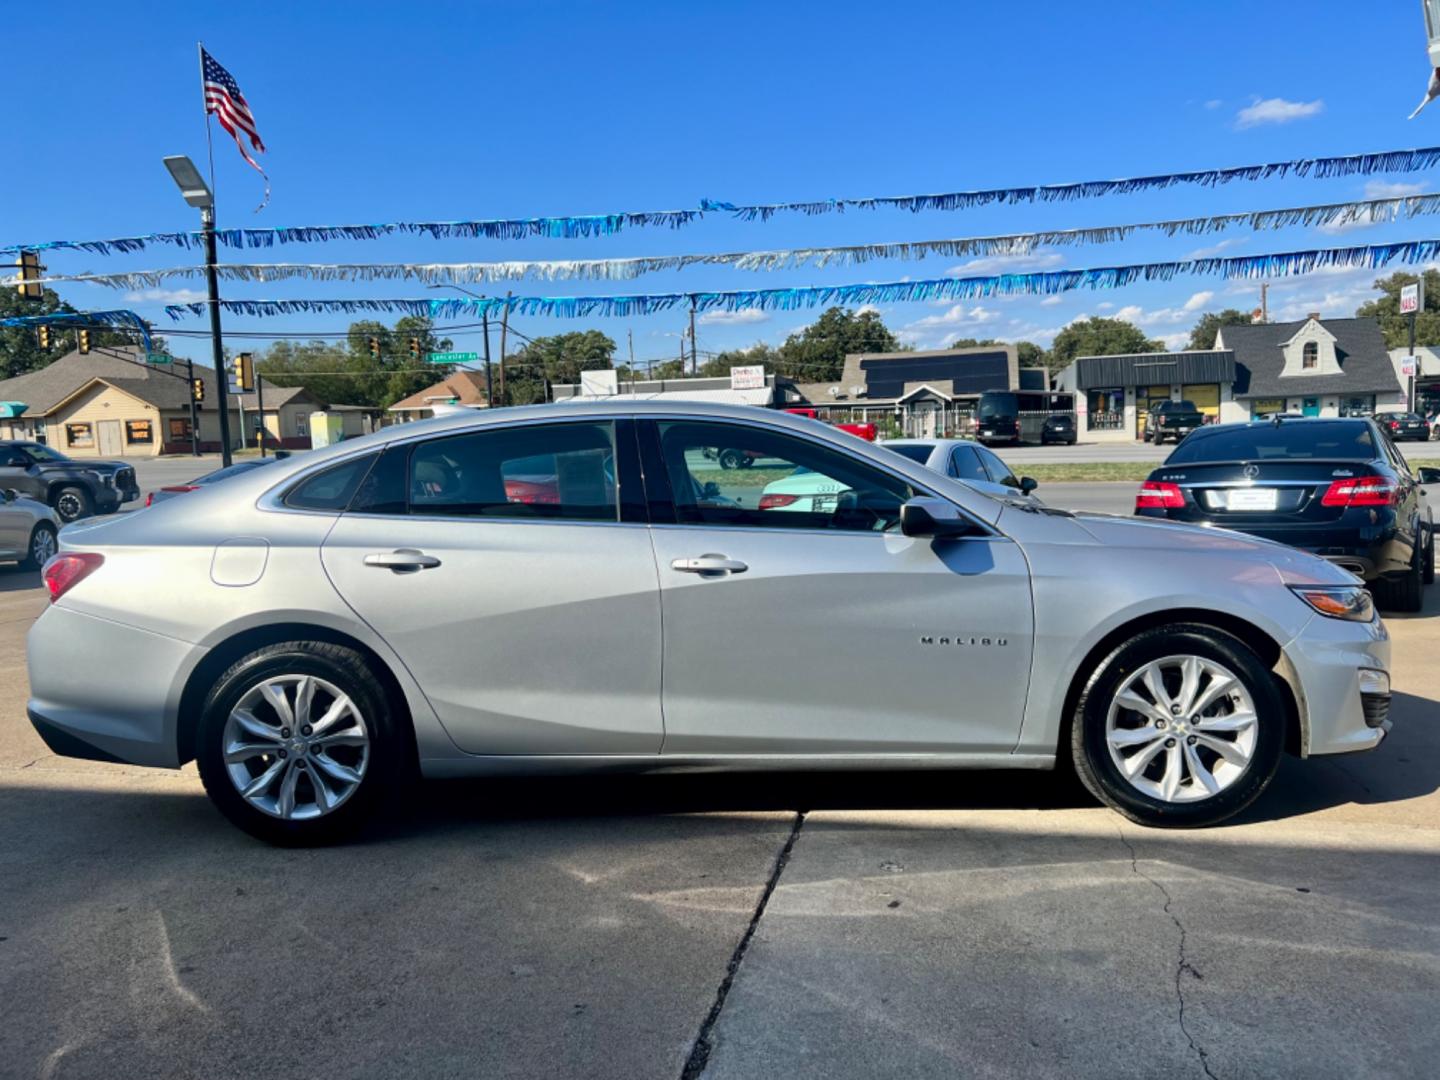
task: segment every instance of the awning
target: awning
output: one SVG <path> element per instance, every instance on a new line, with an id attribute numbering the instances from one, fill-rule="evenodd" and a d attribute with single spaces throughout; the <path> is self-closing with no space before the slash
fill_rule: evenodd
<path id="1" fill-rule="evenodd" d="M 1076 362 L 1077 390 L 1161 384 L 1233 384 L 1236 377 L 1236 366 L 1233 350 L 1135 354 L 1079 358 Z"/>

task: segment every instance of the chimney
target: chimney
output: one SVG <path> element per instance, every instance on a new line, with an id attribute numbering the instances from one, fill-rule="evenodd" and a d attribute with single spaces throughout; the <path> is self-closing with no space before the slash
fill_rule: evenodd
<path id="1" fill-rule="evenodd" d="M 1312 312 L 1307 314 L 1307 318 L 1310 320 L 1319 321 L 1321 316 L 1319 312 Z"/>

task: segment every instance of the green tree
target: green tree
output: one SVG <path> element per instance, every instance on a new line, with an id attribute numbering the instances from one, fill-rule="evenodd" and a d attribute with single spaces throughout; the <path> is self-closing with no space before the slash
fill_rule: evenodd
<path id="1" fill-rule="evenodd" d="M 838 306 L 825 311 L 816 321 L 797 334 L 792 334 L 777 351 L 776 371 L 799 382 L 832 382 L 841 378 L 846 354 L 904 351 L 904 347 L 875 311 L 855 312 Z"/>
<path id="2" fill-rule="evenodd" d="M 775 372 L 780 362 L 778 351 L 765 343 L 758 343 L 748 348 L 724 351 L 705 361 L 700 367 L 699 374 L 703 377 L 723 377 L 728 376 L 732 368 L 739 366 L 762 366 L 768 374 Z"/>
<path id="3" fill-rule="evenodd" d="M 1374 282 L 1374 287 L 1382 292 L 1382 296 L 1361 305 L 1356 312 L 1357 317 L 1373 317 L 1378 319 L 1388 348 L 1408 347 L 1408 316 L 1399 312 L 1399 294 L 1402 286 L 1416 282 L 1418 278 L 1415 273 L 1398 272 Z M 1424 274 L 1424 308 L 1416 317 L 1416 344 L 1429 346 L 1440 345 L 1440 271 L 1426 270 Z"/>
<path id="4" fill-rule="evenodd" d="M 581 371 L 610 369 L 614 367 L 615 341 L 599 330 L 588 330 L 532 339 L 526 342 L 522 348 L 506 359 L 505 396 L 507 404 L 524 404 L 542 402 L 547 399 L 547 384 L 560 383 L 570 384 L 579 383 Z"/>
<path id="5" fill-rule="evenodd" d="M 1051 351 L 1052 370 L 1061 370 L 1080 356 L 1097 356 L 1164 351 L 1163 342 L 1149 338 L 1136 326 L 1128 321 L 1095 317 L 1069 324 L 1055 336 Z"/>
<path id="6" fill-rule="evenodd" d="M 1250 315 L 1237 309 L 1228 308 L 1217 312 L 1207 312 L 1202 315 L 1191 332 L 1188 348 L 1194 350 L 1208 350 L 1214 348 L 1217 336 L 1222 327 L 1236 325 L 1250 325 L 1252 320 Z"/>
<path id="7" fill-rule="evenodd" d="M 257 358 L 256 368 L 269 382 L 282 386 L 301 386 L 324 404 L 353 404 L 384 408 L 435 383 L 454 370 L 449 366 L 428 364 L 424 358 L 428 353 L 449 351 L 453 342 L 437 337 L 427 316 L 403 316 L 392 329 L 375 320 L 362 320 L 351 324 L 345 343 L 278 341 Z M 374 337 L 380 346 L 378 359 L 372 352 L 368 343 Z M 411 349 L 412 338 L 418 343 L 420 358 L 416 358 Z"/>
<path id="8" fill-rule="evenodd" d="M 50 327 L 51 346 L 48 352 L 40 350 L 35 327 L 0 327 L 0 378 L 6 379 L 40 369 L 77 348 L 77 330 L 73 325 L 55 324 Z M 15 287 L 0 287 L 0 319 L 55 314 L 76 313 L 76 309 L 64 301 L 52 290 L 44 289 L 41 298 L 22 298 Z M 138 336 L 132 331 L 91 329 L 91 348 L 118 348 L 137 344 Z M 162 352 L 166 346 L 163 338 L 153 338 L 153 348 Z"/>

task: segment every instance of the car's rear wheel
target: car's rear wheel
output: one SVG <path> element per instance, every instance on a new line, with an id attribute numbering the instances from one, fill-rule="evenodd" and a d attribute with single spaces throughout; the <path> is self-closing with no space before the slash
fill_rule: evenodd
<path id="1" fill-rule="evenodd" d="M 1424 566 L 1427 557 L 1422 549 L 1418 549 L 1413 553 L 1411 566 L 1401 576 L 1381 579 L 1371 587 L 1377 604 L 1381 609 L 1397 613 L 1415 613 L 1421 611 L 1423 607 Z"/>
<path id="2" fill-rule="evenodd" d="M 236 825 L 262 840 L 287 845 L 328 843 L 351 836 L 408 775 L 409 759 L 402 730 L 383 688 L 360 653 L 331 643 L 296 641 L 267 646 L 241 658 L 220 677 L 206 698 L 196 735 L 197 764 L 211 801 Z"/>
<path id="3" fill-rule="evenodd" d="M 1422 581 L 1424 585 L 1432 585 L 1435 581 L 1435 538 L 1433 524 L 1427 532 L 1427 541 L 1424 552 L 1422 574 Z"/>
<path id="4" fill-rule="evenodd" d="M 744 456 L 742 452 L 732 449 L 722 450 L 719 456 L 719 463 L 722 469 L 729 470 L 733 470 L 741 468 L 744 460 Z"/>
<path id="5" fill-rule="evenodd" d="M 1273 779 L 1284 744 L 1287 715 L 1280 693 L 1264 663 L 1244 642 L 1218 629 L 1197 625 L 1179 625 L 1146 631 L 1127 641 L 1097 666 L 1081 696 L 1072 725 L 1072 754 L 1078 776 L 1093 795 L 1132 821 L 1150 826 L 1197 827 L 1221 822 L 1249 806 Z"/>
<path id="6" fill-rule="evenodd" d="M 24 570 L 37 570 L 42 568 L 49 559 L 54 556 L 58 548 L 57 530 L 49 522 L 43 521 L 36 524 L 30 536 L 26 557 L 20 564 Z"/>
<path id="7" fill-rule="evenodd" d="M 63 522 L 68 523 L 89 516 L 93 509 L 93 505 L 89 492 L 78 486 L 66 486 L 58 490 L 53 497 L 52 506 Z"/>

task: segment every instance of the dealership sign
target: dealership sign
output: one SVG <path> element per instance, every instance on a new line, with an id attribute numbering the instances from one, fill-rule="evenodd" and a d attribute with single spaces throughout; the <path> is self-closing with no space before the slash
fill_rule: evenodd
<path id="1" fill-rule="evenodd" d="M 759 365 L 752 366 L 738 366 L 730 368 L 731 390 L 741 390 L 762 389 L 766 386 L 764 366 Z"/>
<path id="2" fill-rule="evenodd" d="M 1416 376 L 1418 368 L 1417 357 L 1412 355 L 1401 358 L 1400 374 L 1402 378 L 1412 378 Z"/>
<path id="3" fill-rule="evenodd" d="M 1424 301 L 1423 292 L 1423 279 L 1414 283 L 1402 286 L 1400 294 L 1400 314 L 1417 314 L 1422 310 Z"/>

